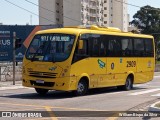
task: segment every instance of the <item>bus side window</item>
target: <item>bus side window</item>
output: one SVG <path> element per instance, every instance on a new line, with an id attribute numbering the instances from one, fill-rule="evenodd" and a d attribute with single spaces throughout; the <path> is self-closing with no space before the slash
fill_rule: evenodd
<path id="1" fill-rule="evenodd" d="M 97 38 L 93 38 L 93 47 L 92 52 L 93 50 L 93 56 L 99 56 L 99 50 L 98 39 Z"/>
<path id="2" fill-rule="evenodd" d="M 122 51 L 121 53 L 121 47 L 120 40 L 117 40 L 115 36 L 115 38 L 110 37 L 112 38 L 110 39 L 109 40 L 108 46 L 109 54 L 108 56 L 111 57 L 117 57 L 121 56 Z"/>
<path id="3" fill-rule="evenodd" d="M 144 41 L 145 40 L 141 39 L 136 38 L 135 40 L 134 38 L 134 53 L 136 57 L 141 57 L 145 55 L 144 45 Z"/>
<path id="4" fill-rule="evenodd" d="M 133 55 L 133 50 L 132 39 L 125 37 L 123 39 L 123 36 L 121 40 L 122 48 L 122 54 L 124 57 L 128 57 Z"/>
<path id="5" fill-rule="evenodd" d="M 105 43 L 102 41 L 100 41 L 100 57 L 104 57 L 106 54 Z"/>
<path id="6" fill-rule="evenodd" d="M 145 39 L 145 49 L 146 57 L 154 57 L 154 53 L 153 44 L 153 40 L 151 39 Z"/>
<path id="7" fill-rule="evenodd" d="M 83 59 L 87 57 L 89 57 L 88 50 L 88 34 L 84 34 L 80 37 L 82 38 L 79 38 L 78 42 L 77 40 L 77 45 L 74 53 L 73 62 L 76 62 Z M 83 42 L 83 47 L 80 49 L 78 48 L 79 44 L 79 40 L 82 40 Z"/>

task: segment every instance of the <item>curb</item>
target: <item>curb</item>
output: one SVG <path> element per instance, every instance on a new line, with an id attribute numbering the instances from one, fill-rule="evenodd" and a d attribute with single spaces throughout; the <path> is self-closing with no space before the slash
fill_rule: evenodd
<path id="1" fill-rule="evenodd" d="M 0 87 L 0 90 L 10 90 L 19 89 L 23 89 L 27 87 L 19 86 L 8 86 L 6 87 Z"/>
<path id="2" fill-rule="evenodd" d="M 155 106 L 155 105 L 160 103 L 160 101 L 158 102 L 157 102 L 151 105 L 148 110 L 150 112 L 160 112 L 160 108 L 156 107 Z"/>

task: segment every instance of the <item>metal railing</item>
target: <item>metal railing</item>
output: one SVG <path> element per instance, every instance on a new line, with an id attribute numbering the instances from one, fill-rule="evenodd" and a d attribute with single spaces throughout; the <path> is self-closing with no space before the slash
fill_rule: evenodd
<path id="1" fill-rule="evenodd" d="M 4 62 L 1 62 L 0 65 L 0 81 L 12 81 L 13 79 L 13 63 L 11 62 L 6 62 L 8 63 Z M 22 63 L 19 63 L 18 66 L 15 67 L 16 76 L 15 74 L 15 76 L 16 80 L 21 80 L 22 72 Z"/>

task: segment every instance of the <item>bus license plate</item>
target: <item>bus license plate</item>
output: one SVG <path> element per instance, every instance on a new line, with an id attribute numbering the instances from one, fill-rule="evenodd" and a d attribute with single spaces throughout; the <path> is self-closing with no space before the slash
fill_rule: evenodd
<path id="1" fill-rule="evenodd" d="M 44 84 L 44 80 L 36 80 L 36 83 Z"/>

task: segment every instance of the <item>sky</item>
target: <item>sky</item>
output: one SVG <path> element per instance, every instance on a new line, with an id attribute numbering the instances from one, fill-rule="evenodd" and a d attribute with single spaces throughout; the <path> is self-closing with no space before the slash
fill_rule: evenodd
<path id="1" fill-rule="evenodd" d="M 143 6 L 150 5 L 151 7 L 160 8 L 160 0 L 128 0 L 128 3 L 131 4 L 142 7 Z M 130 14 L 130 20 L 133 20 L 133 16 L 139 9 L 140 11 L 140 8 L 131 6 L 132 5 L 128 5 L 128 14 Z"/>
<path id="2" fill-rule="evenodd" d="M 18 25 L 24 25 L 28 24 L 33 25 L 38 25 L 39 23 L 39 19 L 37 15 L 38 15 L 39 14 L 38 10 L 38 6 L 36 6 L 27 2 L 24 0 L 0 0 L 0 23 L 3 23 L 5 25 L 13 25 L 17 24 Z M 149 5 L 153 7 L 160 8 L 160 1 L 158 0 L 128 0 L 128 3 L 131 4 L 142 7 L 142 6 Z M 135 7 L 128 5 L 128 14 L 130 14 L 130 20 L 134 19 L 131 17 L 141 8 Z M 5 1 L 9 1 L 23 8 L 21 9 Z M 38 4 L 38 0 L 27 0 L 33 2 L 36 4 Z M 31 11 L 29 12 L 28 12 L 24 10 L 23 9 L 25 9 L 29 11 Z M 33 12 L 34 14 L 30 13 L 31 12 Z"/>
<path id="3" fill-rule="evenodd" d="M 29 3 L 24 0 L 0 0 L 0 23 L 3 23 L 5 25 L 16 25 L 14 24 L 21 25 L 27 25 L 25 24 L 35 25 L 39 24 L 39 20 L 38 16 L 32 14 L 11 4 L 5 1 L 9 1 L 17 5 L 34 13 L 38 15 L 39 14 L 38 10 L 38 6 L 33 5 Z M 38 0 L 28 0 L 37 4 L 38 4 Z"/>

